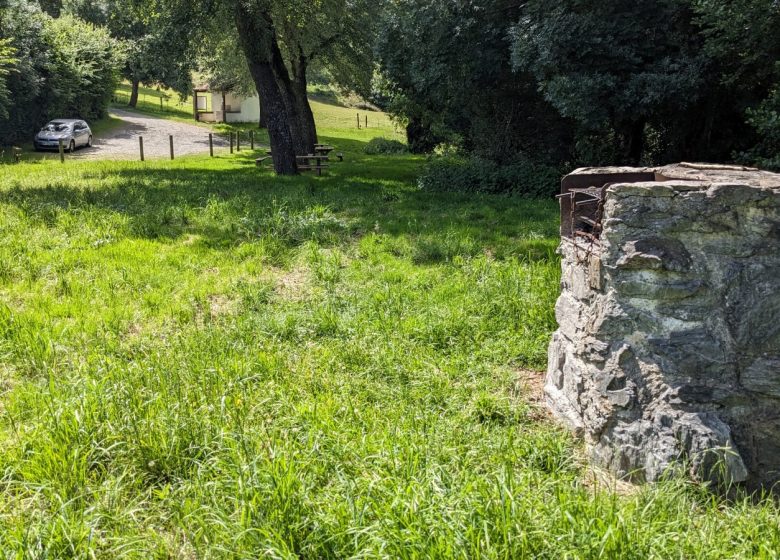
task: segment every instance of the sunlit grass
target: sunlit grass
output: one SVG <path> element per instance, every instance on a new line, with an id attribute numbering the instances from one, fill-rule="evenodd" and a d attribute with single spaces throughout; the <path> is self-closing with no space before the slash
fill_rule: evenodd
<path id="1" fill-rule="evenodd" d="M 188 96 L 182 99 L 180 95 L 174 91 L 161 87 L 148 87 L 140 86 L 137 104 L 134 110 L 147 113 L 158 114 L 167 118 L 178 120 L 188 120 L 193 119 L 193 106 L 192 97 Z M 120 109 L 127 108 L 132 89 L 128 82 L 123 82 L 118 85 L 111 104 Z"/>
<path id="2" fill-rule="evenodd" d="M 544 416 L 525 382 L 529 370 L 543 370 L 559 282 L 556 203 L 503 197 L 424 194 L 414 186 L 422 158 L 367 156 L 361 151 L 371 132 L 339 124 L 343 108 L 333 107 L 331 126 L 323 116 L 320 133 L 346 155 L 326 177 L 279 177 L 254 166 L 252 153 L 138 162 L 39 162 L 4 167 L 0 180 L 0 549 L 6 557 L 151 558 L 715 558 L 776 557 L 780 546 L 780 513 L 773 501 L 721 501 L 695 486 L 673 481 L 624 495 L 593 486 L 578 445 Z"/>

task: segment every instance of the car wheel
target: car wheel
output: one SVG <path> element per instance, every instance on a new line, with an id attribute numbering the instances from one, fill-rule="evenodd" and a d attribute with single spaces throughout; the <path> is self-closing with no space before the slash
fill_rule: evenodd
<path id="1" fill-rule="evenodd" d="M 86 146 L 88 147 L 92 147 L 93 145 L 93 136 L 91 135 L 89 135 L 88 140 Z"/>
<path id="2" fill-rule="evenodd" d="M 71 153 L 75 152 L 76 147 L 75 140 L 71 140 L 69 146 L 68 151 Z"/>

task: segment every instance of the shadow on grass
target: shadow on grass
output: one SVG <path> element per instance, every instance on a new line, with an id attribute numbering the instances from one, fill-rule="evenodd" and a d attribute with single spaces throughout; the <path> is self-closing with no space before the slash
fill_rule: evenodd
<path id="1" fill-rule="evenodd" d="M 345 155 L 345 162 L 332 164 L 329 175 L 318 177 L 311 175 L 278 178 L 269 170 L 254 166 L 255 153 L 241 153 L 230 159 L 194 161 L 182 166 L 105 165 L 37 187 L 15 185 L 0 191 L 0 203 L 16 206 L 32 220 L 53 228 L 61 212 L 83 211 L 124 214 L 129 229 L 124 235 L 145 239 L 174 240 L 184 235 L 197 235 L 206 247 L 224 249 L 266 237 L 287 250 L 311 240 L 324 245 L 347 244 L 372 234 L 389 244 L 389 250 L 419 263 L 440 263 L 456 257 L 488 254 L 497 258 L 515 257 L 531 260 L 552 260 L 557 242 L 558 222 L 555 202 L 493 196 L 421 192 L 414 186 L 421 159 L 412 157 L 367 156 L 361 153 L 362 142 L 337 140 Z"/>

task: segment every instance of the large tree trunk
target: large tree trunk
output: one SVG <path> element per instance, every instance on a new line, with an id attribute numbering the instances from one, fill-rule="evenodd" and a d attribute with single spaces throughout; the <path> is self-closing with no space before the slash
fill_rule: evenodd
<path id="1" fill-rule="evenodd" d="M 128 106 L 134 108 L 138 105 L 137 104 L 139 93 L 139 85 L 140 85 L 139 81 L 134 79 L 132 82 L 130 98 L 129 99 Z"/>
<path id="2" fill-rule="evenodd" d="M 304 129 L 303 125 L 304 119 L 301 113 L 300 105 L 296 100 L 293 84 L 288 71 L 280 48 L 275 40 L 271 45 L 271 66 L 275 75 L 278 87 L 286 106 L 289 119 L 288 123 L 292 133 L 296 154 L 301 155 L 313 154 L 313 143 L 309 143 L 308 136 Z"/>
<path id="3" fill-rule="evenodd" d="M 248 63 L 249 69 L 262 103 L 262 110 L 266 117 L 275 171 L 279 174 L 297 174 L 296 155 L 296 147 L 284 92 L 280 90 L 272 63 L 274 51 L 279 49 L 269 14 L 265 12 L 250 12 L 241 2 L 237 2 L 235 16 L 240 43 Z"/>
<path id="4" fill-rule="evenodd" d="M 266 111 L 263 105 L 262 99 L 259 99 L 259 106 L 260 104 L 259 111 L 260 111 L 259 115 L 258 128 L 262 129 L 267 128 L 267 124 Z"/>
<path id="5" fill-rule="evenodd" d="M 297 109 L 300 125 L 301 132 L 306 141 L 307 153 L 313 153 L 314 147 L 318 140 L 315 120 L 308 100 L 307 91 L 307 68 L 308 62 L 306 57 L 301 53 L 293 65 L 292 93 Z"/>
<path id="6" fill-rule="evenodd" d="M 645 120 L 639 120 L 626 123 L 619 128 L 621 139 L 624 164 L 635 166 L 640 163 L 644 150 L 645 139 L 644 135 L 645 125 Z"/>

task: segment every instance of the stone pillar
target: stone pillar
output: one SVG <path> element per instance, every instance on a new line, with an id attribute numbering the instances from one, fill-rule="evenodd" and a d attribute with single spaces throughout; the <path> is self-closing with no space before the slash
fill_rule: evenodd
<path id="1" fill-rule="evenodd" d="M 594 463 L 636 481 L 655 481 L 671 469 L 685 469 L 693 478 L 767 486 L 780 481 L 780 175 L 739 168 L 684 164 L 651 170 L 657 180 L 604 185 L 598 240 L 562 238 L 562 292 L 555 309 L 559 327 L 551 340 L 545 394 L 553 413 L 586 440 Z M 604 174 L 610 170 L 582 169 L 575 175 Z"/>

